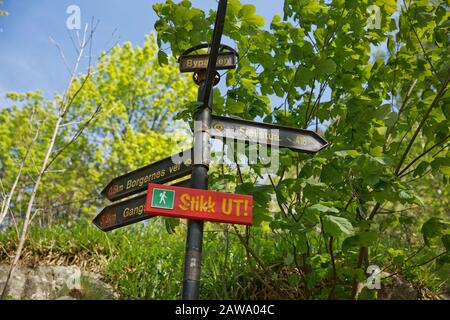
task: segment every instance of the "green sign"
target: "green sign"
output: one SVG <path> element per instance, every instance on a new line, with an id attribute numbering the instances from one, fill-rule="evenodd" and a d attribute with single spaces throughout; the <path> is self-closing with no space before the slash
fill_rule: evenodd
<path id="1" fill-rule="evenodd" d="M 169 209 L 173 209 L 174 207 L 175 191 L 173 190 L 161 189 L 155 188 L 153 191 L 152 196 L 151 207 L 156 208 Z"/>

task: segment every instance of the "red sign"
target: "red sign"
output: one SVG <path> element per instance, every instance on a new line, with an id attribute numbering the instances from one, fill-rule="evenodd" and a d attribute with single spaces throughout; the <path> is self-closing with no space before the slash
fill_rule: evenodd
<path id="1" fill-rule="evenodd" d="M 252 215 L 253 197 L 249 195 L 235 194 L 209 191 L 207 190 L 178 187 L 156 184 L 149 184 L 146 202 L 144 210 L 146 214 L 190 219 L 195 220 L 203 220 L 235 224 L 252 225 Z"/>

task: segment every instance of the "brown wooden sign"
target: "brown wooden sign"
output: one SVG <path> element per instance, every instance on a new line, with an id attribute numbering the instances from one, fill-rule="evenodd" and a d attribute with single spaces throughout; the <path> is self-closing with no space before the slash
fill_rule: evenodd
<path id="1" fill-rule="evenodd" d="M 190 178 L 182 181 L 180 181 L 178 182 L 171 185 L 174 186 L 179 187 L 192 188 L 192 181 Z"/>
<path id="2" fill-rule="evenodd" d="M 106 232 L 151 218 L 151 216 L 144 214 L 144 209 L 147 195 L 144 194 L 125 201 L 119 202 L 105 208 L 94 218 L 93 223 L 100 229 Z M 192 184 L 191 179 L 187 179 L 174 184 L 173 186 L 190 188 Z"/>
<path id="3" fill-rule="evenodd" d="M 211 126 L 211 136 L 216 137 L 242 141 L 249 143 L 255 143 L 271 145 L 276 145 L 294 150 L 309 153 L 316 153 L 328 145 L 327 141 L 313 131 L 283 126 L 265 123 L 261 123 L 219 116 L 213 116 Z"/>
<path id="4" fill-rule="evenodd" d="M 149 183 L 166 183 L 190 174 L 193 166 L 192 160 L 193 158 L 193 152 L 192 150 L 184 152 L 190 152 L 190 159 L 183 161 L 173 162 L 171 157 L 167 158 L 113 179 L 105 188 L 101 193 L 105 197 L 111 201 L 115 201 L 146 190 Z M 181 160 L 181 152 L 177 158 Z"/>
<path id="5" fill-rule="evenodd" d="M 198 55 L 192 55 L 180 56 L 180 72 L 196 72 L 207 69 L 208 62 L 209 58 L 209 54 L 200 54 Z M 216 65 L 216 70 L 233 69 L 237 66 L 237 58 L 235 52 L 220 52 L 218 55 Z"/>
<path id="6" fill-rule="evenodd" d="M 97 227 L 103 231 L 108 231 L 134 223 L 147 219 L 151 218 L 151 216 L 144 214 L 144 208 L 146 200 L 146 194 L 124 201 L 120 202 L 104 208 L 94 219 L 93 222 Z"/>

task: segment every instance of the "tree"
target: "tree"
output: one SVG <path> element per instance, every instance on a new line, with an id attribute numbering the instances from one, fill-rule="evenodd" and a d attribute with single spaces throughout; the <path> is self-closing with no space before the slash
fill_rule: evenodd
<path id="1" fill-rule="evenodd" d="M 0 10 L 0 16 L 7 16 L 8 14 L 8 12 L 6 11 Z M 2 1 L 0 1 L 0 5 L 2 5 L 5 3 Z"/>
<path id="2" fill-rule="evenodd" d="M 284 0 L 284 17 L 274 16 L 268 29 L 263 29 L 264 19 L 256 13 L 256 6 L 229 0 L 224 35 L 233 40 L 240 55 L 238 69 L 226 73 L 226 91 L 222 94 L 216 91 L 213 112 L 250 119 L 260 117 L 265 121 L 323 131 L 331 145 L 314 157 L 283 151 L 278 175 L 267 185 L 278 204 L 276 211 L 270 210 L 266 197 L 256 197 L 258 221 L 269 220 L 267 225 L 274 234 L 282 234 L 289 249 L 285 249 L 303 276 L 306 296 L 314 289 L 321 288 L 318 298 L 352 298 L 358 295 L 358 282 L 365 281 L 367 265 L 375 263 L 385 264 L 390 257 L 371 257 L 370 252 L 380 245 L 388 248 L 394 246 L 381 233 L 387 212 L 390 219 L 402 217 L 406 210 L 410 218 L 408 223 L 418 229 L 424 221 L 420 216 L 435 216 L 423 204 L 421 190 L 430 188 L 429 179 L 446 188 L 449 180 L 449 156 L 450 122 L 448 83 L 450 79 L 449 40 L 447 36 L 449 13 L 444 2 L 413 1 L 397 5 L 397 1 L 360 1 Z M 185 49 L 210 40 L 214 15 L 193 7 L 189 1 L 184 0 L 177 4 L 168 0 L 153 7 L 159 19 L 155 24 L 159 47 L 168 44 L 176 57 Z M 448 256 L 448 224 L 438 232 L 428 232 L 435 237 L 442 237 L 442 244 L 429 249 L 429 254 L 441 250 Z M 371 4 L 379 9 L 381 20 L 378 30 L 368 26 Z M 256 194 L 259 186 L 251 187 L 242 180 L 236 189 Z M 260 167 L 252 166 L 255 177 L 260 173 Z M 283 102 L 277 105 L 270 105 L 270 99 Z M 422 246 L 420 239 L 415 239 L 414 246 Z M 164 64 L 164 54 L 160 54 L 160 62 Z M 411 176 L 419 177 L 411 184 Z"/>
<path id="3" fill-rule="evenodd" d="M 2 218 L 8 210 L 14 218 L 24 209 L 20 237 L 3 292 L 2 297 L 7 295 L 8 281 L 19 259 L 26 240 L 28 226 L 34 216 L 41 217 L 41 224 L 50 224 L 53 218 L 79 216 L 83 209 L 92 216 L 98 203 L 99 185 L 105 185 L 113 176 L 171 154 L 170 146 L 181 149 L 186 139 L 179 132 L 182 127 L 171 124 L 170 129 L 167 124 L 172 120 L 174 111 L 182 106 L 186 99 L 193 99 L 192 84 L 178 74 L 175 64 L 159 67 L 156 58 L 157 49 L 154 36 L 148 37 L 143 48 L 134 48 L 129 44 L 114 47 L 109 54 L 102 54 L 96 68 L 88 67 L 88 73 L 79 76 L 77 71 L 81 58 L 88 49 L 92 36 L 86 34 L 66 92 L 62 97 L 56 96 L 52 102 L 45 102 L 40 93 L 17 94 L 9 93 L 6 97 L 22 105 L 4 109 L 0 114 L 3 121 L 0 131 L 5 138 L 0 145 L 2 157 L 0 176 L 3 185 L 11 185 L 10 191 L 2 194 Z M 23 164 L 17 170 L 17 163 L 21 158 Z M 39 139 L 34 138 L 38 127 Z"/>
<path id="4" fill-rule="evenodd" d="M 97 65 L 93 69 L 89 78 L 84 83 L 85 75 L 75 79 L 71 91 L 73 95 L 83 83 L 83 88 L 74 100 L 70 109 L 67 113 L 59 135 L 55 143 L 55 154 L 60 153 L 43 179 L 45 187 L 40 190 L 36 200 L 39 214 L 35 218 L 43 225 L 48 224 L 55 218 L 77 217 L 81 214 L 93 215 L 96 209 L 102 203 L 98 196 L 102 186 L 106 185 L 112 177 L 148 164 L 155 160 L 171 155 L 171 149 L 168 145 L 179 150 L 187 145 L 188 141 L 184 135 L 183 125 L 172 121 L 175 112 L 195 96 L 195 91 L 192 83 L 178 73 L 176 64 L 160 67 L 156 59 L 157 49 L 154 36 L 149 36 L 146 40 L 143 48 L 134 48 L 128 43 L 114 48 L 107 54 L 102 54 Z M 4 187 L 12 186 L 20 164 L 26 153 L 26 148 L 33 139 L 36 126 L 40 126 L 39 138 L 32 149 L 17 188 L 17 196 L 12 207 L 18 213 L 25 210 L 29 186 L 36 172 L 34 164 L 43 156 L 42 151 L 50 136 L 51 123 L 55 120 L 56 111 L 51 101 L 45 101 L 40 92 L 23 94 L 8 93 L 6 97 L 10 100 L 12 108 L 3 108 L 0 113 L 2 120 L 0 150 L 1 157 L 0 177 Z M 102 108 L 95 114 L 95 119 L 86 128 L 82 125 L 90 119 L 100 104 Z M 83 126 L 83 131 L 81 135 L 77 134 Z M 70 143 L 76 135 L 76 142 Z M 54 97 L 58 102 L 61 97 Z"/>

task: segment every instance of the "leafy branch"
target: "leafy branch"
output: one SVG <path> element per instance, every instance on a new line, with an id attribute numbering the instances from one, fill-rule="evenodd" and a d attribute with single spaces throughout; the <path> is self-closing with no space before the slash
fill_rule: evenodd
<path id="1" fill-rule="evenodd" d="M 401 168 L 408 154 L 418 135 L 429 116 L 431 112 L 436 106 L 447 90 L 447 87 L 450 80 L 450 69 L 448 69 L 448 74 L 449 74 L 439 90 L 436 95 L 432 102 L 429 106 L 418 126 L 415 131 L 406 148 L 395 170 L 394 175 L 398 176 Z"/>

